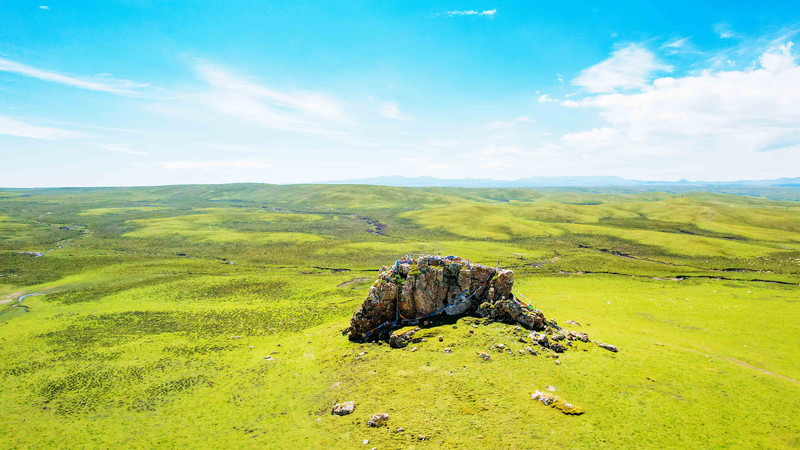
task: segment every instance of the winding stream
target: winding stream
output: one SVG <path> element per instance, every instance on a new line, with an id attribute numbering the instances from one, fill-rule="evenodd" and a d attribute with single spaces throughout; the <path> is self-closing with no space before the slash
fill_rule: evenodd
<path id="1" fill-rule="evenodd" d="M 16 302 L 12 305 L 4 310 L 0 311 L 0 322 L 6 321 L 25 313 L 28 312 L 28 307 L 23 305 L 22 304 L 23 300 L 28 297 L 39 294 L 37 291 L 33 293 L 26 294 L 17 298 Z"/>

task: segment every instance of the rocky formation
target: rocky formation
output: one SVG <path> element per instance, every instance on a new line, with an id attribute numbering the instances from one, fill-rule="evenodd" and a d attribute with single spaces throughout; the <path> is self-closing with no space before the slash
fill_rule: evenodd
<path id="1" fill-rule="evenodd" d="M 392 329 L 406 325 L 415 325 L 424 319 L 442 314 L 453 315 L 478 315 L 492 320 L 518 323 L 528 329 L 542 331 L 556 323 L 546 321 L 542 312 L 516 298 L 512 293 L 514 277 L 512 270 L 502 270 L 474 263 L 458 257 L 421 256 L 417 259 L 405 258 L 397 261 L 391 268 L 383 267 L 379 276 L 370 289 L 368 295 L 352 316 L 350 326 L 346 331 L 350 339 L 356 341 L 388 338 Z M 394 337 L 399 342 L 408 340 L 410 336 Z"/>

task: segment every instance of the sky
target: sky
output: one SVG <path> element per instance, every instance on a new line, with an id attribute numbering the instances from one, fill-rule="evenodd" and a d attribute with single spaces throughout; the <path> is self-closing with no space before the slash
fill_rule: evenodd
<path id="1" fill-rule="evenodd" d="M 714 181 L 800 177 L 800 1 L 612 1 L 323 1 L 158 1 L 0 0 L 0 187 L 151 185 L 230 182 L 300 183 L 394 175 L 507 180 L 540 176 L 621 176 L 629 179 Z"/>

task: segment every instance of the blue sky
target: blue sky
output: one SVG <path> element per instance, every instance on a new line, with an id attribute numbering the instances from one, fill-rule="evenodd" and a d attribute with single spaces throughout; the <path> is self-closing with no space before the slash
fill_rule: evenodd
<path id="1" fill-rule="evenodd" d="M 800 50 L 793 46 L 800 32 L 800 2 L 512 2 L 496 1 L 421 2 L 105 1 L 0 1 L 0 187 L 79 186 L 246 182 L 295 183 L 391 175 L 511 179 L 534 176 L 611 175 L 650 180 L 730 180 L 800 176 Z"/>

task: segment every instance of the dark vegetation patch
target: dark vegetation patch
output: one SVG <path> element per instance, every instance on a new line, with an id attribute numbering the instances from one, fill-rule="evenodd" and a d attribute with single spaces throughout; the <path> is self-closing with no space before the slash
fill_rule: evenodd
<path id="1" fill-rule="evenodd" d="M 80 318 L 79 322 L 57 331 L 51 331 L 41 335 L 56 351 L 68 353 L 71 349 L 98 346 L 108 347 L 136 338 L 167 333 L 176 333 L 189 336 L 212 337 L 230 337 L 234 335 L 257 335 L 296 331 L 321 323 L 335 314 L 341 313 L 337 307 L 315 307 L 308 305 L 299 305 L 295 307 L 282 309 L 274 308 L 246 309 L 214 309 L 195 311 L 128 311 L 119 313 L 87 315 Z"/>

